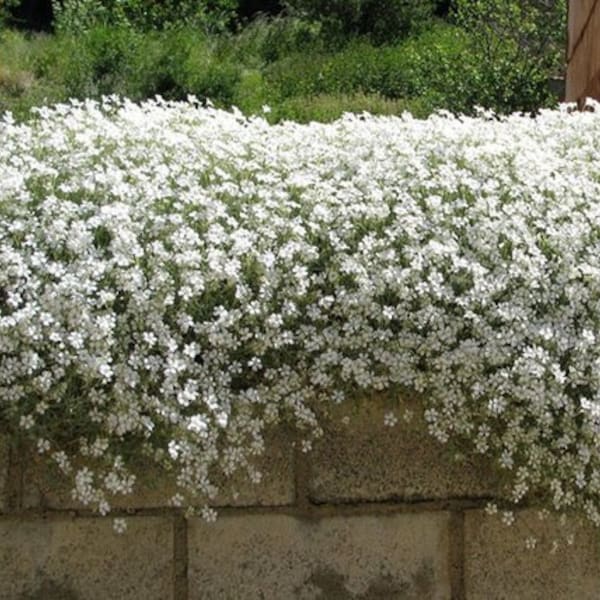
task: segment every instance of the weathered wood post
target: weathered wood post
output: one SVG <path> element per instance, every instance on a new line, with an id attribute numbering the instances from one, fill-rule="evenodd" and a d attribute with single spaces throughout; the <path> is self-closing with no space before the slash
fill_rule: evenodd
<path id="1" fill-rule="evenodd" d="M 576 101 L 580 103 L 588 96 L 600 100 L 600 0 L 570 0 L 569 5 L 568 45 L 567 60 L 566 100 L 570 102 Z"/>

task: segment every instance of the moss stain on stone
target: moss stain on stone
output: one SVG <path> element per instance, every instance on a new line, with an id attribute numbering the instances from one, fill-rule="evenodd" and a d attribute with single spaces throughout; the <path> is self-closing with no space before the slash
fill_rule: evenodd
<path id="1" fill-rule="evenodd" d="M 330 568 L 322 567 L 315 570 L 306 581 L 305 585 L 310 585 L 319 590 L 321 598 L 329 600 L 425 600 L 433 597 L 434 589 L 434 569 L 430 562 L 423 562 L 410 581 L 399 581 L 388 575 L 383 575 L 379 578 L 371 582 L 368 588 L 364 593 L 356 595 L 350 592 L 346 587 L 347 577 Z M 300 596 L 301 589 L 295 588 L 295 595 Z"/>
<path id="2" fill-rule="evenodd" d="M 41 584 L 35 592 L 26 592 L 20 596 L 18 600 L 82 600 L 80 596 L 67 585 L 50 579 L 43 579 Z"/>

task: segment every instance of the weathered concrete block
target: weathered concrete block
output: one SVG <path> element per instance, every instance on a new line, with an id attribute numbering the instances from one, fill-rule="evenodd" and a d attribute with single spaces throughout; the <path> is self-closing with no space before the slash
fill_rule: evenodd
<path id="1" fill-rule="evenodd" d="M 0 520 L 0 598 L 4 600 L 104 600 L 108 598 L 123 600 L 167 600 L 173 597 L 173 534 L 172 521 L 166 518 L 146 517 L 133 517 L 128 520 L 128 531 L 123 535 L 114 534 L 111 518 L 64 520 Z"/>
<path id="2" fill-rule="evenodd" d="M 348 406 L 341 405 L 331 412 L 331 422 L 325 428 L 325 434 L 306 457 L 308 464 L 308 495 L 313 502 L 400 501 L 490 497 L 500 494 L 501 486 L 489 461 L 475 455 L 461 456 L 458 462 L 448 447 L 439 443 L 427 432 L 425 424 L 417 418 L 419 405 L 414 402 L 406 404 L 414 410 L 415 416 L 408 424 L 401 420 L 393 427 L 384 426 L 384 415 L 389 409 L 384 400 L 362 401 L 346 423 L 345 418 L 350 412 Z"/>
<path id="3" fill-rule="evenodd" d="M 509 528 L 496 516 L 489 516 L 484 511 L 475 510 L 466 512 L 465 527 L 465 588 L 467 600 L 598 600 L 600 596 L 600 530 L 571 523 L 561 527 L 556 516 L 541 520 L 537 510 L 517 511 L 515 521 Z M 571 532 L 575 532 L 574 545 L 568 545 L 567 538 Z M 535 548 L 527 549 L 527 539 L 535 540 Z M 560 545 L 553 551 L 554 540 Z"/>
<path id="4" fill-rule="evenodd" d="M 9 466 L 9 446 L 8 441 L 5 436 L 0 435 L 0 514 L 6 511 L 8 507 L 8 488 Z"/>
<path id="5" fill-rule="evenodd" d="M 189 600 L 313 599 L 342 600 L 362 599 L 447 600 L 451 597 L 449 555 L 448 513 L 434 513 L 333 517 L 313 521 L 284 515 L 258 515 L 220 516 L 213 525 L 196 518 L 190 522 L 188 545 L 189 553 Z"/>
<path id="6" fill-rule="evenodd" d="M 212 504 L 217 507 L 233 506 L 237 507 L 248 506 L 279 506 L 290 505 L 295 502 L 295 489 L 293 432 L 288 428 L 282 426 L 271 431 L 266 435 L 264 454 L 256 459 L 256 464 L 262 476 L 261 482 L 255 484 L 251 482 L 245 474 L 239 473 L 229 481 L 223 480 L 221 484 L 223 491 Z"/>
<path id="7" fill-rule="evenodd" d="M 79 510 L 89 508 L 74 500 L 71 495 L 72 481 L 66 477 L 53 465 L 47 464 L 41 457 L 29 453 L 22 456 L 18 466 L 23 487 L 22 504 L 24 509 L 65 510 Z M 150 465 L 136 474 L 138 478 L 132 495 L 109 497 L 111 508 L 128 510 L 167 507 L 169 498 L 175 493 L 175 487 L 174 480 L 163 474 L 158 474 L 158 470 Z"/>
<path id="8" fill-rule="evenodd" d="M 295 498 L 294 469 L 294 461 L 292 441 L 287 432 L 283 430 L 270 432 L 267 436 L 265 454 L 257 459 L 257 464 L 263 475 L 261 482 L 255 485 L 243 474 L 238 474 L 228 481 L 223 479 L 221 483 L 223 491 L 212 503 L 215 507 L 232 506 L 279 506 L 293 503 Z M 71 498 L 70 483 L 55 469 L 50 469 L 34 453 L 22 459 L 20 467 L 23 471 L 23 507 L 30 509 L 40 508 L 61 510 L 74 510 L 86 508 Z M 169 500 L 177 491 L 174 478 L 159 472 L 156 466 L 149 462 L 147 466 L 141 466 L 135 490 L 132 495 L 110 498 L 111 506 L 116 509 L 128 510 L 170 507 Z"/>

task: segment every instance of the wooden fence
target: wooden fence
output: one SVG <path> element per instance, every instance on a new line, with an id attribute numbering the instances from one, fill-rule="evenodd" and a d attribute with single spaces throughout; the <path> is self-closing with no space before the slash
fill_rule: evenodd
<path id="1" fill-rule="evenodd" d="M 592 97 L 600 100 L 600 0 L 570 0 L 569 7 L 569 38 L 567 56 L 567 64 L 566 100 L 582 102 L 586 97 Z"/>

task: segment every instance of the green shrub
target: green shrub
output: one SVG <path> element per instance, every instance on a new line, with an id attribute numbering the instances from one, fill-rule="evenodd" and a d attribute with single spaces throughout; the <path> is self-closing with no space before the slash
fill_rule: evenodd
<path id="1" fill-rule="evenodd" d="M 376 94 L 389 99 L 418 99 L 420 108 L 429 112 L 438 109 L 446 109 L 456 113 L 472 113 L 475 106 L 481 106 L 503 113 L 518 111 L 530 112 L 544 106 L 551 106 L 556 100 L 549 87 L 549 78 L 552 73 L 548 65 L 544 66 L 521 62 L 512 54 L 512 43 L 510 39 L 497 45 L 495 60 L 487 59 L 476 47 L 479 34 L 449 24 L 437 24 L 421 35 L 412 37 L 399 44 L 376 47 L 364 40 L 352 41 L 340 52 L 308 54 L 296 53 L 287 56 L 265 68 L 265 78 L 279 100 L 284 101 L 295 97 L 338 94 L 350 95 L 355 93 Z"/>
<path id="2" fill-rule="evenodd" d="M 181 63 L 188 57 L 190 41 L 185 31 L 177 30 L 168 34 L 164 32 L 148 32 L 141 38 L 141 42 L 134 50 L 131 58 L 132 67 L 128 81 L 130 89 L 130 97 L 137 99 L 149 98 L 159 95 L 167 99 L 180 99 L 185 97 L 185 83 L 180 75 Z M 199 39 L 196 43 L 202 43 Z"/>
<path id="3" fill-rule="evenodd" d="M 453 24 L 436 22 L 426 30 L 395 43 L 375 45 L 368 37 L 330 37 L 326 20 L 314 21 L 317 3 L 297 1 L 296 15 L 258 19 L 239 33 L 207 34 L 184 19 L 176 26 L 165 17 L 155 30 L 143 30 L 151 23 L 135 13 L 143 5 L 132 0 L 98 2 L 67 0 L 58 13 L 58 33 L 54 36 L 24 36 L 5 30 L 0 40 L 0 110 L 10 109 L 22 115 L 33 105 L 86 97 L 97 98 L 103 94 L 118 94 L 139 100 L 160 95 L 169 100 L 183 100 L 190 94 L 210 99 L 220 108 L 235 104 L 248 113 L 259 113 L 265 103 L 273 107 L 272 117 L 325 120 L 352 107 L 357 98 L 399 100 L 423 116 L 437 109 L 469 113 L 478 105 L 503 113 L 515 111 L 534 112 L 557 101 L 548 81 L 561 70 L 564 27 L 564 0 L 550 0 L 548 12 L 542 12 L 543 0 L 496 0 L 458 1 Z M 347 11 L 366 6 L 366 0 L 352 0 L 343 7 Z M 156 2 L 145 3 L 147 19 L 155 19 Z M 335 1 L 319 4 L 324 14 L 338 6 Z M 377 10 L 383 11 L 390 3 L 383 2 Z M 226 0 L 215 3 L 216 8 L 225 6 Z M 171 3 L 159 5 L 168 12 Z M 368 17 L 376 19 L 376 11 Z"/>
<path id="4" fill-rule="evenodd" d="M 24 118 L 28 115 L 30 107 L 63 100 L 66 93 L 60 81 L 44 76 L 40 71 L 39 66 L 46 57 L 49 50 L 53 44 L 53 39 L 43 35 L 30 37 L 16 31 L 4 30 L 0 32 L 0 113 L 8 109 L 19 118 Z"/>
<path id="5" fill-rule="evenodd" d="M 133 71 L 132 59 L 141 40 L 140 35 L 131 29 L 102 26 L 97 26 L 78 35 L 59 35 L 49 49 L 47 55 L 38 61 L 38 69 L 40 76 L 60 81 L 64 86 L 68 96 L 78 98 L 97 97 L 103 94 L 120 94 L 127 95 L 130 90 L 129 77 Z"/>
<path id="6" fill-rule="evenodd" d="M 210 55 L 209 43 L 203 34 L 194 32 L 188 29 L 176 29 L 168 31 L 145 33 L 132 58 L 132 67 L 129 81 L 132 95 L 136 100 L 160 95 L 169 100 L 183 99 L 190 93 L 189 84 L 189 57 L 194 50 L 197 55 Z"/>
<path id="7" fill-rule="evenodd" d="M 417 38 L 412 38 L 399 45 L 376 47 L 364 41 L 358 41 L 350 44 L 341 52 L 308 56 L 298 53 L 287 57 L 265 69 L 267 78 L 282 99 L 304 95 L 327 94 L 351 94 L 357 92 L 380 95 L 390 99 L 424 97 L 433 100 L 436 108 L 450 94 L 454 95 L 459 82 L 453 82 L 452 78 L 457 76 L 466 50 L 466 38 L 458 28 L 445 25 L 438 25 Z"/>
<path id="8" fill-rule="evenodd" d="M 436 5 L 435 0 L 286 0 L 285 4 L 292 13 L 320 22 L 330 35 L 345 37 L 355 35 L 366 35 L 377 44 L 395 41 L 412 33 L 421 31 L 431 23 Z"/>
<path id="9" fill-rule="evenodd" d="M 417 117 L 426 116 L 429 111 L 416 100 L 391 100 L 375 94 L 354 93 L 356 94 L 348 94 L 330 95 L 326 94 L 310 97 L 299 97 L 291 98 L 274 106 L 269 116 L 269 120 L 275 122 L 288 120 L 306 123 L 313 121 L 322 122 L 330 122 L 341 117 L 345 113 L 369 113 L 375 115 L 399 115 L 406 111 Z"/>
<path id="10" fill-rule="evenodd" d="M 275 62 L 295 53 L 308 53 L 312 54 L 325 51 L 330 44 L 319 23 L 289 16 L 285 17 L 266 18 L 260 17 L 255 19 L 236 35 L 229 39 L 238 59 L 244 62 L 247 66 L 260 67 L 267 63 Z"/>
<path id="11" fill-rule="evenodd" d="M 456 22 L 469 34 L 470 70 L 471 83 L 480 104 L 492 107 L 501 112 L 524 111 L 534 111 L 541 107 L 553 104 L 556 100 L 549 86 L 549 79 L 564 71 L 564 49 L 566 45 L 566 0 L 456 0 Z"/>
<path id="12" fill-rule="evenodd" d="M 0 29 L 4 28 L 8 24 L 10 24 L 12 17 L 12 10 L 20 4 L 20 0 L 2 0 L 0 3 Z"/>
<path id="13" fill-rule="evenodd" d="M 223 31 L 234 21 L 239 0 L 78 0 L 53 0 L 54 26 L 58 32 L 80 33 L 99 25 L 133 28 L 146 31 L 179 27 L 195 27 L 207 32 Z"/>
<path id="14" fill-rule="evenodd" d="M 141 32 L 125 27 L 96 26 L 77 35 L 61 34 L 55 37 L 44 55 L 38 57 L 35 67 L 40 78 L 59 82 L 64 89 L 65 98 L 97 98 L 103 95 L 116 94 L 139 100 L 160 95 L 169 100 L 183 100 L 191 93 L 201 98 L 209 98 L 218 106 L 229 106 L 233 101 L 242 69 L 227 52 L 221 51 L 217 43 L 200 32 L 181 28 L 152 32 Z"/>
<path id="15" fill-rule="evenodd" d="M 218 48 L 209 48 L 199 45 L 193 45 L 186 61 L 182 65 L 182 71 L 186 90 L 197 97 L 209 99 L 219 106 L 228 107 L 233 103 L 236 87 L 241 76 L 241 66 L 233 61 L 229 55 L 220 53 Z"/>
<path id="16" fill-rule="evenodd" d="M 245 114 L 257 114 L 262 113 L 262 109 L 264 105 L 273 103 L 263 77 L 260 71 L 255 69 L 244 69 L 240 74 L 235 90 L 235 94 L 233 100 L 233 104 L 242 110 Z"/>

